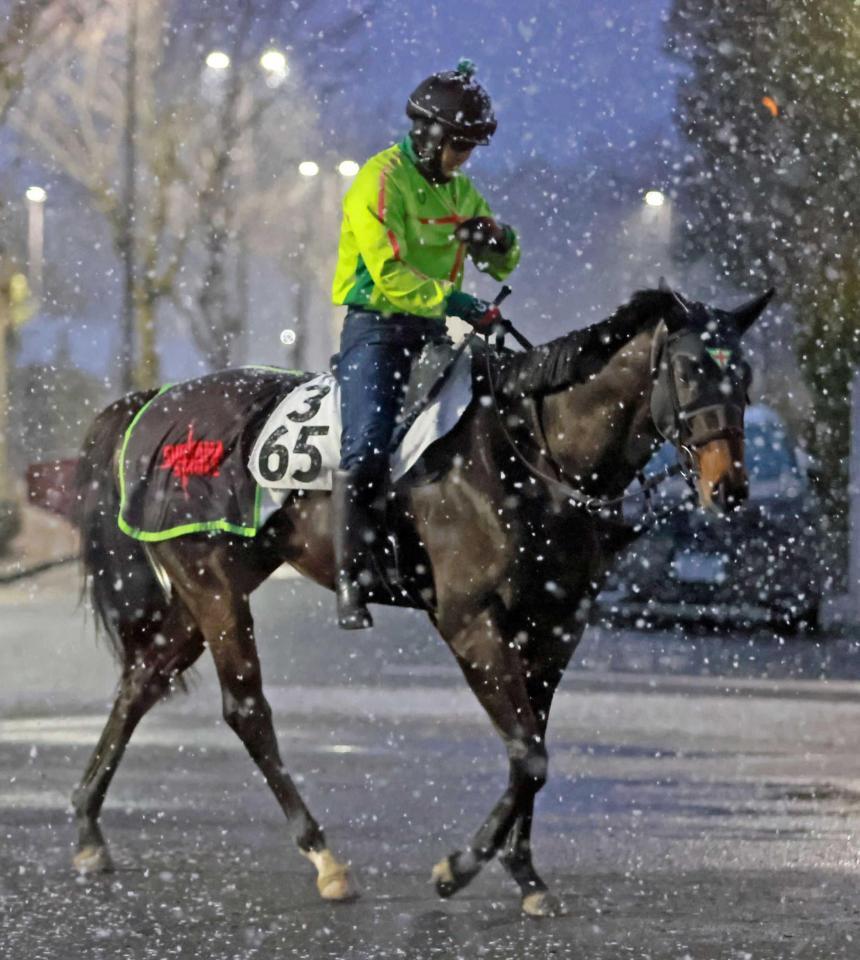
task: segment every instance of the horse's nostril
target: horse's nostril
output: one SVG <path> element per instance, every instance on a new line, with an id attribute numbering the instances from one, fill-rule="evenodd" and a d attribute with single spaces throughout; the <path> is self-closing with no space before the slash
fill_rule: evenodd
<path id="1" fill-rule="evenodd" d="M 711 496 L 711 508 L 716 512 L 726 514 L 738 509 L 747 500 L 748 486 L 746 479 L 737 479 L 724 476 L 713 486 Z"/>
<path id="2" fill-rule="evenodd" d="M 748 498 L 749 484 L 745 477 L 734 482 L 729 482 L 727 478 L 720 480 L 715 489 L 714 498 L 724 510 L 729 511 L 739 508 Z"/>

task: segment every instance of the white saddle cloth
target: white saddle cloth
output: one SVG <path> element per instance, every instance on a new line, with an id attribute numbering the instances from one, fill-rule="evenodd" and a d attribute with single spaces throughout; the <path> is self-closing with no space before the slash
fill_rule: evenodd
<path id="1" fill-rule="evenodd" d="M 254 443 L 249 462 L 250 472 L 260 486 L 271 491 L 276 500 L 282 500 L 276 492 L 297 489 L 332 489 L 332 471 L 339 465 L 341 432 L 339 387 L 332 373 L 324 373 L 292 390 L 272 412 Z M 459 355 L 444 384 L 436 396 L 421 412 L 412 424 L 391 457 L 392 478 L 396 480 L 404 476 L 432 443 L 453 429 L 472 399 L 470 352 L 464 350 Z"/>

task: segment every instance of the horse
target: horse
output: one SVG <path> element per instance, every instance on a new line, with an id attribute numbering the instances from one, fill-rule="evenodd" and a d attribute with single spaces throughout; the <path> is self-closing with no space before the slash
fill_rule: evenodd
<path id="1" fill-rule="evenodd" d="M 398 481 L 389 494 L 388 520 L 409 547 L 404 566 L 428 572 L 433 590 L 411 593 L 451 650 L 466 680 L 504 742 L 508 760 L 508 785 L 470 840 L 432 867 L 432 879 L 441 898 L 461 891 L 496 854 L 518 888 L 524 913 L 539 918 L 564 910 L 532 863 L 530 840 L 535 797 L 547 780 L 545 735 L 554 693 L 584 631 L 592 604 L 614 557 L 638 535 L 617 507 L 660 441 L 671 440 L 704 509 L 726 512 L 746 498 L 748 485 L 743 465 L 743 417 L 751 375 L 740 338 L 767 306 L 772 290 L 730 311 L 689 300 L 662 283 L 660 289 L 640 291 L 607 319 L 529 350 L 486 354 L 486 370 L 474 399 L 455 428 L 424 454 L 433 465 L 426 482 Z M 332 590 L 335 573 L 328 491 L 306 491 L 288 498 L 254 537 L 199 533 L 143 545 L 117 529 L 119 451 L 124 431 L 154 392 L 137 392 L 115 402 L 97 417 L 84 442 L 76 479 L 83 564 L 97 621 L 105 629 L 122 666 L 117 695 L 103 732 L 71 800 L 79 838 L 73 865 L 81 872 L 110 871 L 112 862 L 98 821 L 108 787 L 137 724 L 151 707 L 183 684 L 182 676 L 209 647 L 219 677 L 224 718 L 246 748 L 281 805 L 292 840 L 315 867 L 318 892 L 326 900 L 345 901 L 357 895 L 349 866 L 337 859 L 282 762 L 262 680 L 248 596 L 283 563 Z"/>

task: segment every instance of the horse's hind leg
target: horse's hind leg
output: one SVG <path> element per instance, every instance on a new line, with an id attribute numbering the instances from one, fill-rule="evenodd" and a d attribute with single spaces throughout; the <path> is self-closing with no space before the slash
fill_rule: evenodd
<path id="1" fill-rule="evenodd" d="M 186 595 L 192 605 L 212 653 L 221 686 L 225 720 L 236 733 L 261 771 L 287 818 L 291 833 L 301 852 L 312 861 L 318 872 L 317 887 L 323 899 L 348 900 L 357 894 L 347 867 L 336 860 L 327 847 L 322 830 L 305 805 L 293 781 L 283 766 L 272 721 L 271 709 L 263 693 L 261 673 L 248 597 L 239 584 L 239 558 L 224 555 L 199 570 L 194 590 Z"/>
<path id="2" fill-rule="evenodd" d="M 78 827 L 78 850 L 72 863 L 82 874 L 111 870 L 111 861 L 98 821 L 107 790 L 134 730 L 146 712 L 168 692 L 181 673 L 194 663 L 203 650 L 203 636 L 183 603 L 174 596 L 162 623 L 120 625 L 119 630 L 136 630 L 138 634 L 132 641 L 138 651 L 135 661 L 124 668 L 115 702 L 104 730 L 72 798 L 72 804 Z"/>

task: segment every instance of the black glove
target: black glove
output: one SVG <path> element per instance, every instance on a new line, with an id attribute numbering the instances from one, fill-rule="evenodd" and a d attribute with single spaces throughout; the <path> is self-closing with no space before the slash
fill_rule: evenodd
<path id="1" fill-rule="evenodd" d="M 475 257 L 488 252 L 505 254 L 510 250 L 516 239 L 514 230 L 509 226 L 498 222 L 493 218 L 485 216 L 474 217 L 459 224 L 453 233 L 459 242 L 467 244 L 471 256 Z"/>
<path id="2" fill-rule="evenodd" d="M 477 329 L 481 330 L 492 325 L 498 315 L 498 310 L 489 302 L 455 289 L 448 296 L 446 307 L 448 315 L 457 317 L 469 323 Z"/>

